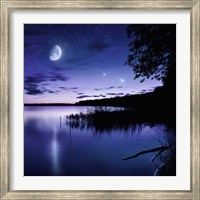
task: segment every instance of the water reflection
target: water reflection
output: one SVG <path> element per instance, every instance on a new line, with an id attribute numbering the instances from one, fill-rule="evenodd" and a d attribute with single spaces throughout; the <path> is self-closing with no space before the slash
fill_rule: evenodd
<path id="1" fill-rule="evenodd" d="M 175 137 L 175 129 L 163 123 L 155 124 L 144 124 L 138 123 L 127 126 L 117 127 L 110 129 L 97 129 L 91 124 L 80 123 L 73 125 L 66 121 L 66 113 L 73 113 L 75 114 L 88 111 L 86 107 L 66 107 L 34 108 L 26 107 L 24 115 L 24 176 L 31 176 L 102 176 L 149 176 L 153 175 L 160 161 L 158 161 L 151 163 L 154 153 L 147 154 L 129 161 L 122 161 L 122 158 L 143 150 L 155 147 L 162 144 L 165 145 L 167 138 L 171 138 Z"/>
<path id="2" fill-rule="evenodd" d="M 53 136 L 51 144 L 50 148 L 51 147 L 50 151 L 52 154 L 52 166 L 53 172 L 56 176 L 57 173 L 58 175 L 60 170 L 59 167 L 59 157 L 58 159 L 59 153 L 59 147 L 60 149 L 57 137 L 57 131 L 56 127 L 54 127 L 53 132 Z"/>

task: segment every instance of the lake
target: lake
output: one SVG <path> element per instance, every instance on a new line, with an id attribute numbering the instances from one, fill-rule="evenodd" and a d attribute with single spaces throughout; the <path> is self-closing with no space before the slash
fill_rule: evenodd
<path id="1" fill-rule="evenodd" d="M 123 128 L 115 128 L 108 130 L 98 131 L 86 125 L 84 126 L 70 126 L 67 122 L 66 116 L 72 114 L 86 113 L 89 107 L 79 106 L 24 106 L 24 175 L 27 176 L 153 176 L 155 171 L 163 161 L 159 156 L 151 163 L 152 159 L 157 152 L 148 153 L 129 160 L 122 160 L 122 158 L 127 157 L 142 151 L 162 146 L 166 146 L 169 138 L 175 138 L 175 127 L 162 123 L 155 124 L 141 123 L 136 124 Z"/>

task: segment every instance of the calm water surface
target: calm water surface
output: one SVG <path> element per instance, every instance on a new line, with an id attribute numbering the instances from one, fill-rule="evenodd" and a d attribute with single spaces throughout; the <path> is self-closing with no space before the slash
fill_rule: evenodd
<path id="1" fill-rule="evenodd" d="M 50 107 L 46 106 L 42 107 L 30 107 L 26 106 L 24 114 L 24 175 L 27 176 L 152 176 L 155 172 L 158 160 L 151 164 L 151 160 L 155 153 L 146 154 L 130 160 L 123 161 L 122 158 L 127 157 L 138 152 L 160 146 L 167 143 L 167 138 L 175 136 L 175 129 L 166 125 L 163 123 L 157 124 L 153 126 L 148 124 L 137 124 L 125 129 L 116 129 L 108 131 L 95 131 L 95 129 L 84 127 L 77 127 L 71 128 L 66 122 L 66 115 L 83 113 L 87 113 L 87 107 L 69 106 Z"/>

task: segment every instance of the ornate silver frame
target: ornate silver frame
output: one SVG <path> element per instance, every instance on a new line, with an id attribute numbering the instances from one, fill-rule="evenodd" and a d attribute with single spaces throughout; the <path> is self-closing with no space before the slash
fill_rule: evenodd
<path id="1" fill-rule="evenodd" d="M 127 0 L 123 1 L 117 0 L 106 1 L 82 0 L 78 1 L 68 0 L 42 0 L 38 1 L 20 0 L 0 0 L 1 18 L 0 29 L 1 33 L 0 42 L 1 46 L 0 57 L 0 114 L 1 118 L 0 125 L 0 183 L 1 192 L 0 197 L 2 200 L 11 199 L 87 199 L 196 199 L 194 200 L 200 199 L 200 151 L 199 153 L 200 145 L 200 100 L 199 102 L 200 94 L 200 0 L 150 0 Z M 74 9 L 120 9 L 186 9 L 190 10 L 191 26 L 191 106 L 191 190 L 185 191 L 115 191 L 46 191 L 11 191 L 9 187 L 9 104 L 9 26 L 9 17 L 12 10 L 21 9 L 69 9 Z"/>

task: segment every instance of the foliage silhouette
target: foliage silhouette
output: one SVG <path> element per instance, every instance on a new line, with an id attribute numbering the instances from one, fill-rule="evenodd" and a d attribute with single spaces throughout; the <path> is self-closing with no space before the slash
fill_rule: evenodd
<path id="1" fill-rule="evenodd" d="M 154 118 L 158 118 L 158 116 L 165 116 L 165 117 L 170 119 L 176 121 L 176 97 L 174 92 L 173 94 L 171 90 L 167 92 L 166 93 L 166 89 L 162 87 L 159 87 L 154 90 L 154 92 L 142 94 L 130 95 L 122 97 L 108 98 L 96 100 L 91 100 L 81 101 L 76 104 L 76 105 L 83 106 L 117 106 L 131 109 L 132 111 L 136 116 L 137 113 L 137 118 L 144 119 L 144 121 L 147 116 Z"/>
<path id="2" fill-rule="evenodd" d="M 154 79 L 161 80 L 164 86 L 171 89 L 175 89 L 176 77 L 176 24 L 132 24 L 128 26 L 127 31 L 128 37 L 132 40 L 129 45 L 129 55 L 125 64 L 133 68 L 134 74 L 134 79 L 141 78 L 141 83 L 146 79 Z"/>
<path id="3" fill-rule="evenodd" d="M 162 115 L 157 113 L 156 114 L 152 111 L 151 113 L 141 113 L 141 109 L 135 112 L 132 108 L 122 108 L 118 110 L 113 110 L 109 108 L 105 107 L 97 106 L 98 107 L 88 109 L 87 113 L 73 114 L 66 116 L 66 125 L 70 127 L 70 131 L 77 128 L 82 130 L 84 129 L 93 131 L 93 134 L 97 135 L 108 134 L 112 134 L 116 130 L 124 134 L 133 134 L 138 135 L 146 126 L 153 127 L 157 125 L 155 124 L 159 124 L 163 123 L 168 127 L 174 126 L 174 124 L 170 122 L 168 116 L 166 119 L 166 114 Z M 134 158 L 147 153 L 155 153 L 151 160 L 151 163 L 155 164 L 156 170 L 154 174 L 157 176 L 176 176 L 176 143 L 175 134 L 172 138 L 168 134 L 168 129 L 162 130 L 166 132 L 166 139 L 162 141 L 160 138 L 153 138 L 152 143 L 154 147 L 148 150 L 145 150 L 135 154 L 132 156 L 124 158 L 123 160 Z"/>
<path id="4" fill-rule="evenodd" d="M 83 129 L 85 128 L 93 130 L 98 133 L 106 132 L 108 133 L 112 131 L 113 130 L 119 130 L 126 131 L 130 129 L 137 129 L 139 124 L 140 126 L 143 124 L 144 125 L 153 126 L 156 124 L 163 123 L 174 126 L 174 120 L 166 115 L 166 113 L 161 112 L 159 113 L 153 110 L 135 110 L 132 108 L 122 108 L 118 110 L 110 110 L 109 108 L 105 107 L 97 107 L 93 110 L 89 110 L 86 114 L 81 113 L 79 114 L 73 114 L 66 116 L 66 125 L 73 129 L 74 128 L 79 128 Z"/>
<path id="5" fill-rule="evenodd" d="M 167 136 L 164 141 L 159 141 L 161 140 L 154 138 L 156 139 L 152 142 L 156 145 L 156 143 L 160 143 L 160 145 L 159 146 L 151 147 L 150 149 L 141 151 L 133 155 L 128 157 L 122 158 L 122 160 L 128 160 L 133 158 L 137 158 L 138 156 L 142 156 L 142 155 L 154 152 L 155 153 L 151 160 L 151 163 L 154 163 L 156 167 L 156 169 L 154 173 L 155 176 L 175 176 L 176 174 L 176 138 Z"/>

